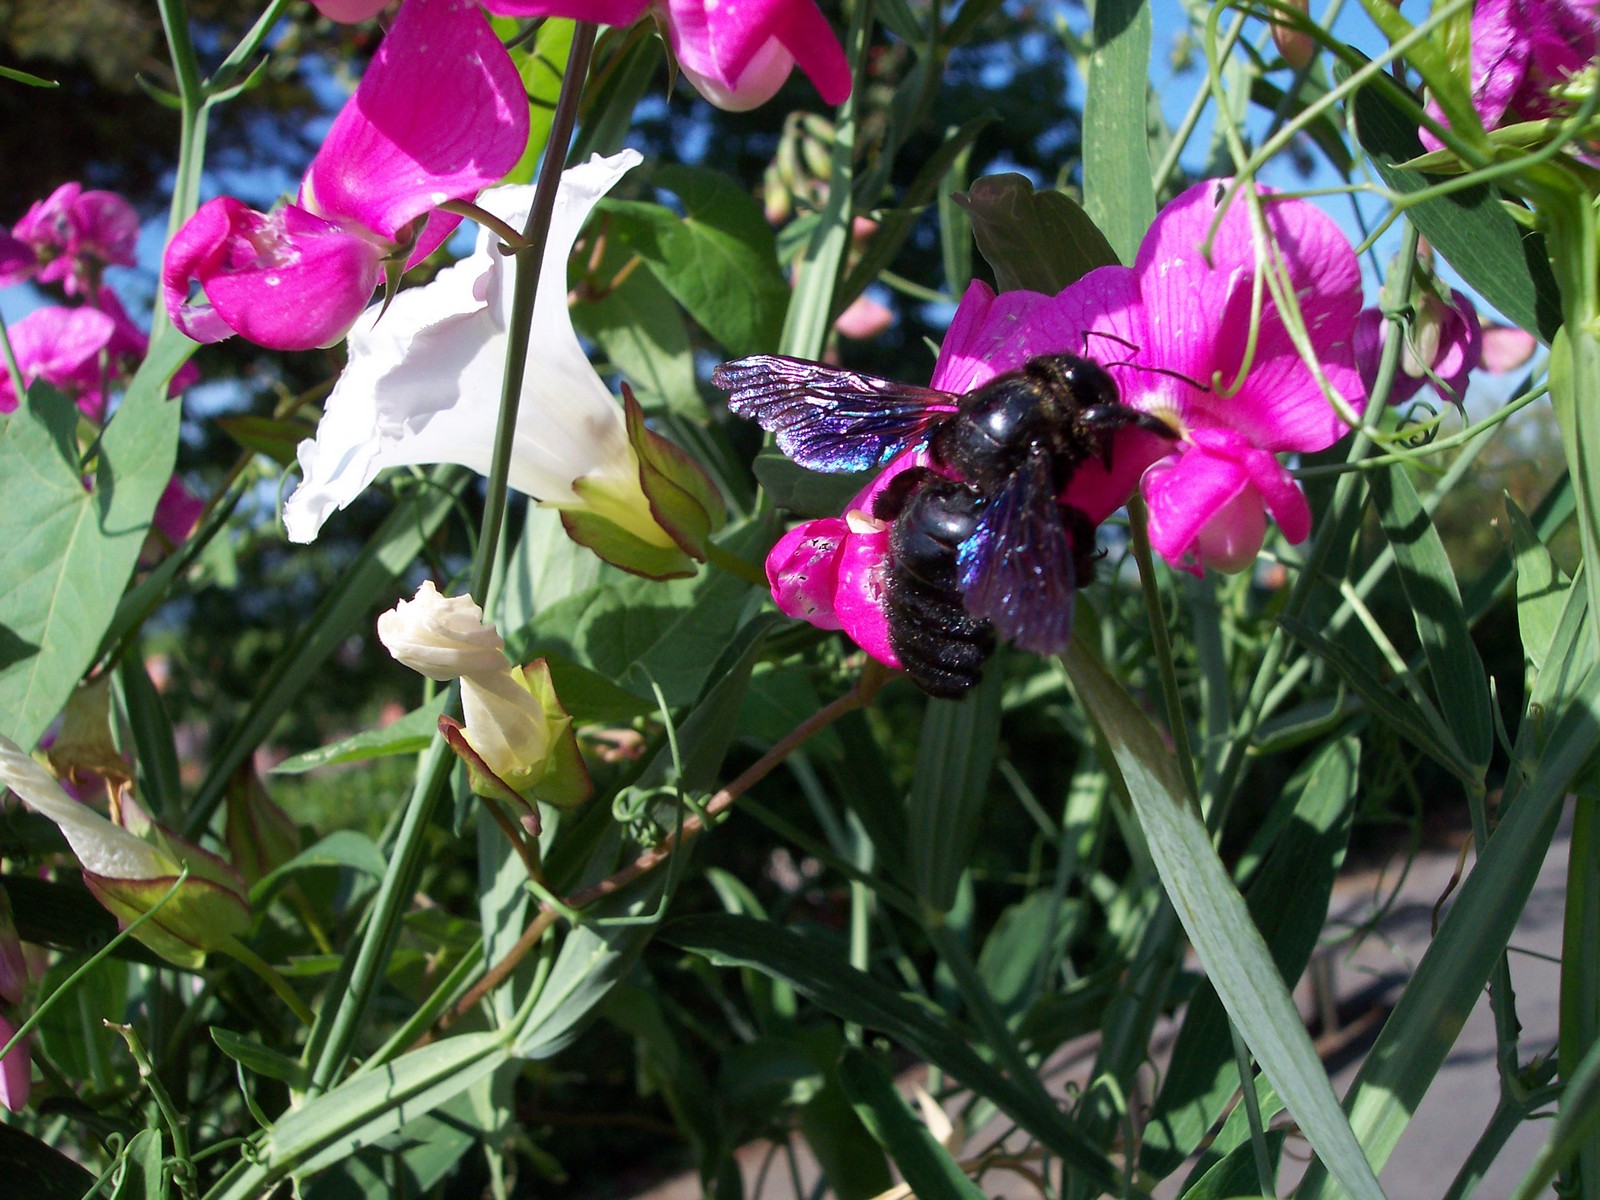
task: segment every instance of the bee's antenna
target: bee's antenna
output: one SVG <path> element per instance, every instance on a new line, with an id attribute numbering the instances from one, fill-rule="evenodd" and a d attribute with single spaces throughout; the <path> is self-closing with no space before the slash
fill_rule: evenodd
<path id="1" fill-rule="evenodd" d="M 1117 342 L 1130 351 L 1137 352 L 1141 347 L 1137 344 L 1127 339 L 1108 331 L 1093 329 L 1085 329 L 1083 333 L 1084 354 L 1088 354 L 1088 338 L 1093 335 Z"/>
<path id="2" fill-rule="evenodd" d="M 1210 390 L 1195 379 L 1175 370 L 1129 360 L 1119 361 L 1101 364 L 1106 367 L 1123 366 L 1164 375 L 1179 380 L 1203 392 Z"/>

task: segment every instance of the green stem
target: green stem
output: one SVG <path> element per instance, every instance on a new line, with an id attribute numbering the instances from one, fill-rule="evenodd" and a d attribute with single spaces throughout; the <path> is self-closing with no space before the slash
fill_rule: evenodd
<path id="1" fill-rule="evenodd" d="M 522 249 L 518 250 L 499 414 L 477 554 L 472 577 L 471 594 L 481 603 L 486 603 L 493 578 L 506 508 L 509 471 L 528 353 L 534 305 L 556 197 L 597 31 L 594 23 L 578 21 L 576 27 L 551 128 L 524 233 Z M 556 284 L 565 288 L 564 278 Z"/>
<path id="2" fill-rule="evenodd" d="M 1580 794 L 1576 802 L 1570 846 L 1560 985 L 1558 1064 L 1560 1079 L 1570 1083 L 1584 1057 L 1600 1036 L 1600 798 Z M 1581 1181 L 1585 1198 L 1600 1194 L 1600 1131 L 1593 1131 L 1583 1138 L 1577 1150 L 1577 1179 Z M 1563 1112 L 1569 1107 L 1567 1099 L 1562 1099 Z"/>
<path id="3" fill-rule="evenodd" d="M 165 1087 L 161 1082 L 148 1053 L 131 1025 L 120 1024 L 104 1018 L 102 1023 L 123 1038 L 136 1062 L 140 1079 L 149 1090 L 166 1125 L 173 1144 L 173 1158 L 183 1165 L 183 1172 L 174 1176 L 184 1195 L 192 1198 L 197 1195 L 188 1134 L 188 1118 L 178 1111 Z"/>
<path id="4" fill-rule="evenodd" d="M 1228 1022 L 1239 1079 L 1242 1097 L 1250 1130 L 1251 1141 L 1260 1190 L 1263 1196 L 1276 1195 L 1275 1175 L 1273 1170 L 1248 1050 L 1235 1023 L 1230 1017 Z"/>
<path id="5" fill-rule="evenodd" d="M 1158 584 L 1156 579 L 1148 530 L 1148 510 L 1141 496 L 1135 495 L 1129 504 L 1131 545 L 1138 567 L 1143 595 L 1174 748 L 1190 800 L 1198 803 L 1199 788 L 1183 705 Z"/>

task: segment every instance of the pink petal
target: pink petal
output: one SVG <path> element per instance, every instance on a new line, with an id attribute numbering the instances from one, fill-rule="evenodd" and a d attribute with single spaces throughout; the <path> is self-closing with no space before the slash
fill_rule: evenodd
<path id="1" fill-rule="evenodd" d="M 166 486 L 158 502 L 152 521 L 152 527 L 172 546 L 178 546 L 190 536 L 204 511 L 205 502 L 191 492 L 180 477 L 174 473 Z"/>
<path id="2" fill-rule="evenodd" d="M 131 266 L 136 264 L 136 245 L 139 233 L 139 219 L 133 206 L 120 195 L 107 191 L 93 190 L 81 193 L 73 207 L 72 216 L 75 238 L 74 253 L 93 255 L 105 264 Z"/>
<path id="3" fill-rule="evenodd" d="M 258 213 L 229 196 L 208 201 L 180 230 L 167 249 L 162 274 L 164 300 L 175 325 L 196 341 L 213 342 L 235 333 L 273 349 L 309 349 L 336 343 L 354 322 L 382 278 L 382 247 L 291 204 L 270 215 Z M 189 301 L 190 286 L 198 281 L 205 299 Z"/>
<path id="4" fill-rule="evenodd" d="M 897 668 L 901 665 L 889 642 L 886 588 L 889 529 L 885 527 L 880 531 L 856 534 L 845 540 L 838 562 L 839 587 L 835 599 L 835 612 L 844 632 L 870 655 L 889 666 Z"/>
<path id="5" fill-rule="evenodd" d="M 1503 373 L 1521 367 L 1529 361 L 1538 348 L 1537 338 L 1518 328 L 1490 323 L 1482 328 L 1482 366 L 1491 373 Z"/>
<path id="6" fill-rule="evenodd" d="M 628 25 L 641 17 L 649 6 L 651 0 L 482 0 L 483 7 L 496 15 L 516 17 L 554 17 L 587 21 L 614 26 Z"/>
<path id="7" fill-rule="evenodd" d="M 356 222 L 396 243 L 410 223 L 445 200 L 470 196 L 501 178 L 517 162 L 528 142 L 529 112 L 521 76 L 476 5 L 464 0 L 406 0 L 350 102 L 341 110 L 301 185 L 301 204 L 322 217 Z"/>
<path id="8" fill-rule="evenodd" d="M 964 294 L 942 344 L 929 386 L 957 394 L 970 391 L 1000 374 L 1020 368 L 1031 356 L 1053 352 L 1066 347 L 1040 347 L 1029 318 L 1050 299 L 1040 293 L 1017 290 L 997 295 L 982 281 L 973 281 Z"/>
<path id="9" fill-rule="evenodd" d="M 0 1062 L 0 1103 L 13 1112 L 20 1112 L 27 1103 L 31 1089 L 31 1059 L 28 1040 L 24 1039 L 17 1047 Z M 18 1028 L 4 1014 L 0 1014 L 0 1046 L 14 1038 Z"/>
<path id="10" fill-rule="evenodd" d="M 38 257 L 34 248 L 0 228 L 0 287 L 10 286 L 33 277 L 38 271 Z"/>
<path id="11" fill-rule="evenodd" d="M 12 344 L 25 384 L 40 378 L 95 409 L 88 414 L 95 418 L 102 403 L 100 353 L 113 337 L 114 324 L 109 317 L 93 308 L 50 306 L 29 313 L 9 329 Z M 14 411 L 18 401 L 8 372 L 0 371 L 0 412 Z"/>
<path id="12" fill-rule="evenodd" d="M 371 19 L 387 7 L 391 0 L 312 0 L 313 5 L 325 18 L 342 23 L 358 23 Z"/>
<path id="13" fill-rule="evenodd" d="M 783 6 L 776 22 L 775 37 L 792 55 L 802 71 L 812 82 L 825 104 L 839 106 L 849 95 L 853 84 L 849 62 L 833 30 L 812 0 L 793 0 Z"/>
<path id="14" fill-rule="evenodd" d="M 1139 362 L 1150 362 L 1202 384 L 1234 385 L 1245 360 L 1252 317 L 1252 278 L 1256 269 L 1256 246 L 1245 196 L 1236 197 L 1220 223 L 1208 263 L 1201 250 L 1227 181 L 1212 181 L 1192 187 L 1161 212 L 1141 246 L 1136 267 L 1149 322 Z M 1233 429 L 1257 446 L 1274 451 L 1323 449 L 1349 431 L 1294 348 L 1269 296 L 1265 294 L 1247 378 L 1232 396 L 1189 390 L 1180 415 L 1185 424 Z M 1354 358 L 1354 328 L 1361 301 L 1359 266 L 1349 242 L 1330 219 L 1309 203 L 1266 195 L 1266 219 L 1283 257 L 1315 353 L 1328 382 L 1359 412 L 1366 398 Z"/>
<path id="15" fill-rule="evenodd" d="M 806 621 L 821 629 L 840 629 L 841 624 L 834 610 L 834 597 L 838 587 L 839 557 L 849 532 L 844 518 L 824 518 L 805 522 L 788 531 L 775 545 L 766 560 L 766 571 L 775 604 L 785 615 Z"/>

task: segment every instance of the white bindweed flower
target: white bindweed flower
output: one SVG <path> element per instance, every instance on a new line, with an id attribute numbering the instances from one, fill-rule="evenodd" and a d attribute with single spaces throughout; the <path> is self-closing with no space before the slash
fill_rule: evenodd
<path id="1" fill-rule="evenodd" d="M 501 253 L 499 237 L 484 229 L 471 256 L 442 271 L 430 284 L 400 292 L 385 311 L 381 303 L 366 310 L 349 334 L 349 363 L 331 393 L 314 439 L 302 442 L 297 453 L 304 478 L 284 506 L 284 520 L 291 541 L 311 542 L 332 512 L 351 503 L 384 467 L 452 462 L 488 474 L 499 407 L 516 263 Z M 631 149 L 565 170 L 558 190 L 538 288 L 509 476 L 509 487 L 607 530 L 638 546 L 644 573 L 658 574 L 657 563 L 670 561 L 678 575 L 694 569 L 682 550 L 686 534 L 667 530 L 654 513 L 641 476 L 640 441 L 659 438 L 630 422 L 583 352 L 567 309 L 567 260 L 592 207 L 642 157 Z M 535 189 L 515 184 L 483 192 L 478 204 L 518 229 L 525 223 Z M 597 544 L 568 521 L 568 529 L 587 545 Z"/>
<path id="2" fill-rule="evenodd" d="M 479 794 L 514 797 L 526 803 L 530 794 L 562 806 L 586 799 L 590 785 L 571 731 L 571 720 L 558 703 L 543 659 L 523 668 L 509 664 L 499 632 L 483 620 L 482 610 L 470 596 L 445 597 L 427 580 L 411 601 L 402 601 L 378 618 L 378 636 L 395 660 L 439 682 L 460 677 L 464 725 L 458 729 L 446 718 L 440 723 L 459 754 L 463 738 L 470 754 L 463 754 Z"/>

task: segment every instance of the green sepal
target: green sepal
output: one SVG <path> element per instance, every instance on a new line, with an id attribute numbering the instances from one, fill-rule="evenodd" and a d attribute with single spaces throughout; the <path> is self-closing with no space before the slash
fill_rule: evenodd
<path id="1" fill-rule="evenodd" d="M 593 795 L 593 784 L 576 739 L 571 717 L 558 698 L 549 667 L 545 659 L 539 657 L 523 667 L 523 677 L 529 691 L 544 709 L 552 739 L 546 758 L 544 771 L 530 790 L 537 798 L 558 808 L 569 809 L 585 803 Z"/>
<path id="2" fill-rule="evenodd" d="M 439 732 L 451 749 L 466 766 L 470 788 L 477 795 L 486 799 L 495 800 L 532 810 L 536 834 L 538 821 L 537 811 L 513 788 L 491 769 L 471 745 L 461 724 L 447 715 L 441 715 L 438 719 Z"/>
<path id="3" fill-rule="evenodd" d="M 195 970 L 202 966 L 208 952 L 222 948 L 224 944 L 248 930 L 251 922 L 250 909 L 242 895 L 221 883 L 191 874 L 170 899 L 132 934 L 162 958 L 178 966 Z M 83 879 L 96 899 L 125 926 L 152 910 L 178 879 L 177 875 L 142 879 L 113 879 L 84 872 Z"/>

